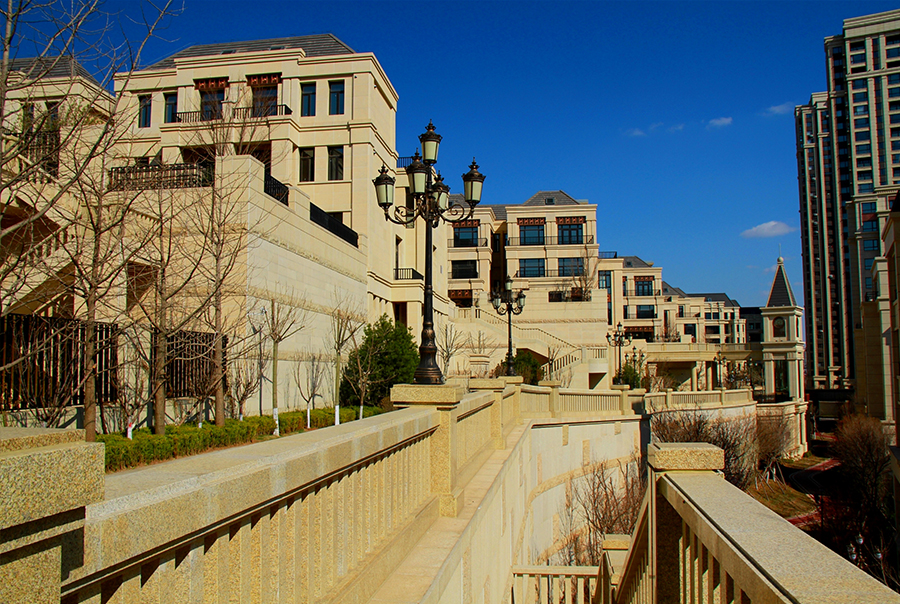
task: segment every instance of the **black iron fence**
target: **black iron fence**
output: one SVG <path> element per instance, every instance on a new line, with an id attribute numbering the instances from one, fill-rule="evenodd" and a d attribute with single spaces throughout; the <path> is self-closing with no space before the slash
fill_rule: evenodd
<path id="1" fill-rule="evenodd" d="M 0 410 L 8 411 L 43 408 L 60 408 L 83 404 L 86 369 L 85 347 L 88 325 L 82 320 L 28 315 L 8 315 L 0 318 Z M 115 403 L 118 399 L 117 374 L 118 366 L 117 347 L 118 325 L 107 323 L 94 323 L 96 376 L 95 386 L 98 403 Z"/>
<path id="2" fill-rule="evenodd" d="M 214 353 L 215 333 L 183 330 L 166 336 L 166 398 L 198 397 L 211 396 L 215 386 Z M 228 337 L 223 335 L 223 381 L 226 377 Z M 151 349 L 151 367 L 155 365 L 156 353 L 156 339 L 160 335 L 154 334 Z"/>
<path id="3" fill-rule="evenodd" d="M 236 120 L 261 118 L 265 117 L 284 116 L 292 115 L 292 111 L 290 107 L 284 104 L 277 104 L 259 103 L 249 107 L 237 107 L 232 110 L 232 117 Z"/>
<path id="4" fill-rule="evenodd" d="M 109 172 L 109 191 L 136 191 L 181 188 L 206 187 L 210 186 L 214 183 L 215 172 L 214 163 L 203 164 L 137 165 L 111 168 Z"/>
<path id="5" fill-rule="evenodd" d="M 583 237 L 573 236 L 532 236 L 507 238 L 506 246 L 524 246 L 547 245 L 589 245 L 594 243 L 594 239 L 593 235 L 581 236 Z"/>
<path id="6" fill-rule="evenodd" d="M 289 201 L 289 188 L 278 180 L 267 173 L 264 178 L 264 192 L 285 205 L 288 205 Z"/>
<path id="7" fill-rule="evenodd" d="M 453 248 L 487 247 L 488 243 L 487 238 L 456 238 L 448 240 L 448 247 Z"/>
<path id="8" fill-rule="evenodd" d="M 38 166 L 48 175 L 54 178 L 58 178 L 59 168 L 60 144 L 60 132 L 56 130 L 24 132 L 21 135 L 22 153 L 29 161 Z"/>
<path id="9" fill-rule="evenodd" d="M 358 247 L 358 234 L 353 230 L 314 204 L 310 203 L 310 221 L 324 228 L 333 234 L 355 247 Z"/>

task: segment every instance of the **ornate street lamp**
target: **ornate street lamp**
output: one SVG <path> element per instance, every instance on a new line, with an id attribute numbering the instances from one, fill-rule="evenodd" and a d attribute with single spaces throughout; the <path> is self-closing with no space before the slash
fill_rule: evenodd
<path id="1" fill-rule="evenodd" d="M 491 302 L 496 311 L 501 315 L 507 315 L 508 319 L 508 341 L 507 364 L 507 376 L 515 376 L 512 342 L 511 320 L 512 314 L 519 315 L 523 311 L 526 297 L 524 291 L 520 290 L 514 295 L 512 289 L 512 278 L 507 276 L 504 285 L 504 290 L 501 292 L 493 292 Z"/>
<path id="2" fill-rule="evenodd" d="M 722 388 L 723 382 L 723 375 L 722 368 L 727 362 L 725 357 L 720 350 L 716 355 L 715 360 L 717 367 L 717 374 L 718 386 Z"/>
<path id="3" fill-rule="evenodd" d="M 426 132 L 419 137 L 424 158 L 417 150 L 412 162 L 406 169 L 411 193 L 414 201 L 412 205 L 394 205 L 394 189 L 395 179 L 389 175 L 386 167 L 382 166 L 379 176 L 373 180 L 378 205 L 384 211 L 385 219 L 399 225 L 412 225 L 419 216 L 425 220 L 425 260 L 423 318 L 423 326 L 419 350 L 420 362 L 414 376 L 415 384 L 441 384 L 444 380 L 436 361 L 436 350 L 433 311 L 432 258 L 432 229 L 437 227 L 441 220 L 451 223 L 461 222 L 469 219 L 480 200 L 485 176 L 478 172 L 478 166 L 473 159 L 469 172 L 462 176 L 464 184 L 464 204 L 449 199 L 449 187 L 443 183 L 440 173 L 434 176 L 432 167 L 436 164 L 442 136 L 436 133 L 433 125 L 430 121 Z"/>
<path id="4" fill-rule="evenodd" d="M 631 345 L 632 339 L 624 332 L 622 323 L 620 321 L 615 332 L 607 335 L 608 344 L 619 349 L 618 360 L 618 369 L 617 374 L 621 372 L 622 366 L 622 348 Z"/>
<path id="5" fill-rule="evenodd" d="M 636 372 L 643 364 L 646 359 L 646 354 L 642 351 L 639 352 L 635 345 L 631 354 L 625 354 L 626 362 L 630 363 Z"/>

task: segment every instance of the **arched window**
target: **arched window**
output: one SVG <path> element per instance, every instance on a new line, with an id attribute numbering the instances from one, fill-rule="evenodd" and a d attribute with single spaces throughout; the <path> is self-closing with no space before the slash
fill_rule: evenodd
<path id="1" fill-rule="evenodd" d="M 784 318 L 779 317 L 773 320 L 773 337 L 778 338 L 786 338 L 786 323 Z"/>

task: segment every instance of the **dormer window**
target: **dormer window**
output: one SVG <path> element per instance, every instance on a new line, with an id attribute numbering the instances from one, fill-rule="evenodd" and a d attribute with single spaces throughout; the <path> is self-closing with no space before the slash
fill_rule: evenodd
<path id="1" fill-rule="evenodd" d="M 547 197 L 546 199 L 545 197 L 545 205 L 555 205 L 555 198 L 551 197 Z"/>

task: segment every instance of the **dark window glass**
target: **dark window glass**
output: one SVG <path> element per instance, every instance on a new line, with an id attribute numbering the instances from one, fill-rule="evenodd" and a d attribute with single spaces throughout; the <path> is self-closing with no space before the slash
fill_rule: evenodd
<path id="1" fill-rule="evenodd" d="M 314 148 L 301 148 L 299 151 L 300 164 L 299 165 L 299 182 L 310 182 L 314 181 L 315 175 L 315 166 L 314 162 L 315 152 Z"/>
<path id="2" fill-rule="evenodd" d="M 611 271 L 606 271 L 598 271 L 598 285 L 599 289 L 611 290 Z"/>
<path id="3" fill-rule="evenodd" d="M 329 115 L 339 115 L 344 114 L 344 81 L 334 81 L 329 83 Z"/>
<path id="4" fill-rule="evenodd" d="M 316 83 L 306 83 L 301 85 L 301 116 L 316 116 Z"/>
<path id="5" fill-rule="evenodd" d="M 866 251 L 879 251 L 879 241 L 875 239 L 868 239 L 863 241 L 863 249 Z"/>
<path id="6" fill-rule="evenodd" d="M 219 90 L 201 91 L 201 120 L 206 121 L 222 119 L 222 107 L 224 100 L 224 89 Z"/>
<path id="7" fill-rule="evenodd" d="M 867 232 L 874 232 L 878 230 L 878 220 L 870 220 L 868 221 L 864 221 L 862 227 L 862 231 Z"/>
<path id="8" fill-rule="evenodd" d="M 138 128 L 146 128 L 150 126 L 151 118 L 151 97 L 148 95 L 139 97 L 139 113 Z"/>
<path id="9" fill-rule="evenodd" d="M 478 228 L 473 226 L 471 227 L 454 227 L 454 247 L 476 247 L 478 240 Z"/>
<path id="10" fill-rule="evenodd" d="M 570 276 L 580 276 L 583 272 L 583 258 L 559 258 L 559 277 Z"/>
<path id="11" fill-rule="evenodd" d="M 653 281 L 635 281 L 635 296 L 653 296 Z"/>
<path id="12" fill-rule="evenodd" d="M 868 93 L 866 92 L 859 92 L 853 94 L 853 102 L 866 102 L 868 99 Z"/>
<path id="13" fill-rule="evenodd" d="M 451 261 L 451 278 L 456 279 L 464 279 L 477 278 L 477 260 L 459 260 L 457 261 Z"/>
<path id="14" fill-rule="evenodd" d="M 164 96 L 165 111 L 164 112 L 164 119 L 165 123 L 174 123 L 178 121 L 177 111 L 178 113 L 177 102 L 177 93 L 166 93 Z"/>
<path id="15" fill-rule="evenodd" d="M 519 227 L 521 245 L 544 245 L 544 225 L 523 225 Z"/>
<path id="16" fill-rule="evenodd" d="M 786 323 L 783 317 L 776 317 L 773 322 L 773 337 L 780 338 L 786 337 Z"/>
<path id="17" fill-rule="evenodd" d="M 640 319 L 655 318 L 655 307 L 652 305 L 637 305 L 636 312 L 636 318 Z"/>
<path id="18" fill-rule="evenodd" d="M 857 79 L 852 82 L 852 89 L 856 90 L 867 89 L 867 81 L 864 79 Z"/>
<path id="19" fill-rule="evenodd" d="M 579 224 L 576 225 L 570 224 L 558 226 L 559 238 L 559 244 L 583 244 L 583 225 Z"/>
<path id="20" fill-rule="evenodd" d="M 277 98 L 277 86 L 261 86 L 252 88 L 253 96 L 253 117 L 262 117 L 271 116 L 276 114 Z"/>
<path id="21" fill-rule="evenodd" d="M 876 212 L 876 202 L 866 202 L 861 204 L 861 212 L 864 214 L 872 213 Z"/>
<path id="22" fill-rule="evenodd" d="M 535 259 L 519 259 L 519 277 L 541 277 L 545 276 L 545 261 L 542 257 Z"/>
<path id="23" fill-rule="evenodd" d="M 338 146 L 336 147 L 328 147 L 328 179 L 333 181 L 336 180 L 343 180 L 343 146 Z"/>

